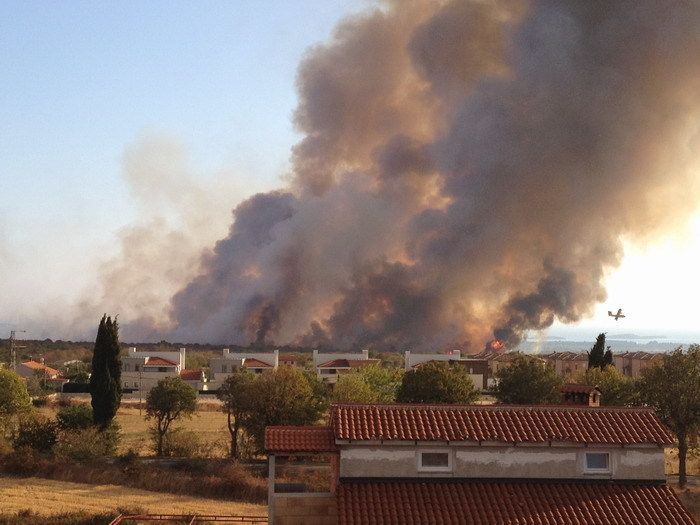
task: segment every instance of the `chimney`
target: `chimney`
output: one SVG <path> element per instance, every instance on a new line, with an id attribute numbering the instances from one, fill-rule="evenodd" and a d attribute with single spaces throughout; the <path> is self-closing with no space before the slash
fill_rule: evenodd
<path id="1" fill-rule="evenodd" d="M 222 352 L 222 356 L 225 357 L 227 357 L 230 353 L 230 349 L 228 348 L 224 348 Z"/>
<path id="2" fill-rule="evenodd" d="M 409 351 L 405 351 L 405 369 L 406 371 L 410 369 L 410 358 L 411 352 Z"/>

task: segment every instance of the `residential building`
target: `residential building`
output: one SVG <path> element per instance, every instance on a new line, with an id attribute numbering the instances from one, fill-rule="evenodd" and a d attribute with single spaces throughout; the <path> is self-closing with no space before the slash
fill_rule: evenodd
<path id="1" fill-rule="evenodd" d="M 557 375 L 561 377 L 569 377 L 574 375 L 581 371 L 585 371 L 588 367 L 588 357 L 587 353 L 583 352 L 561 351 L 563 352 L 553 352 L 540 356 L 546 361 L 549 366 L 553 367 Z"/>
<path id="2" fill-rule="evenodd" d="M 694 520 L 665 481 L 664 448 L 674 444 L 674 436 L 649 408 L 599 408 L 576 406 L 392 405 L 350 405 L 332 405 L 328 427 L 267 427 L 266 448 L 269 454 L 269 522 L 280 525 L 337 523 L 351 525 L 425 523 L 446 523 L 621 524 L 655 525 L 661 523 L 692 525 Z M 332 473 L 327 493 L 279 493 L 275 486 L 277 458 L 302 455 L 326 456 Z"/>
<path id="3" fill-rule="evenodd" d="M 601 402 L 601 392 L 594 386 L 578 384 L 564 384 L 560 390 L 562 394 L 562 403 L 566 405 L 574 405 L 595 407 L 599 407 Z"/>
<path id="4" fill-rule="evenodd" d="M 624 375 L 631 378 L 640 378 L 644 369 L 659 363 L 663 360 L 663 353 L 654 353 L 643 351 L 636 351 L 634 352 L 624 352 L 619 354 L 613 353 L 613 361 L 616 368 Z"/>
<path id="5" fill-rule="evenodd" d="M 60 379 L 60 371 L 51 367 L 47 366 L 42 358 L 39 362 L 31 360 L 18 364 L 16 368 L 16 373 L 26 379 L 33 377 L 39 374 L 43 374 L 46 379 Z"/>
<path id="6" fill-rule="evenodd" d="M 462 357 L 460 351 L 456 350 L 448 353 L 438 353 L 434 354 L 405 352 L 405 370 L 409 370 L 430 362 L 446 362 L 451 365 L 462 366 L 467 370 L 473 383 L 478 389 L 485 390 L 489 389 L 489 384 L 488 380 L 490 376 L 489 367 L 489 362 L 485 359 L 477 359 L 470 356 Z"/>
<path id="7" fill-rule="evenodd" d="M 157 384 L 159 380 L 168 377 L 179 377 L 181 372 L 185 367 L 186 349 L 181 347 L 179 351 L 139 351 L 134 347 L 128 349 L 127 355 L 122 357 L 122 389 L 129 391 L 137 390 L 147 392 Z"/>
<path id="8" fill-rule="evenodd" d="M 336 383 L 340 375 L 350 372 L 369 365 L 381 363 L 379 359 L 370 359 L 367 348 L 360 353 L 322 353 L 317 350 L 313 350 L 313 362 L 316 369 L 318 377 L 330 383 Z"/>
<path id="9" fill-rule="evenodd" d="M 180 373 L 179 377 L 197 391 L 201 391 L 208 390 L 208 384 L 204 373 L 202 369 L 183 369 Z"/>
<path id="10" fill-rule="evenodd" d="M 241 368 L 244 368 L 253 373 L 261 373 L 266 370 L 277 369 L 279 362 L 279 351 L 275 350 L 272 352 L 231 352 L 229 348 L 225 348 L 222 352 L 222 357 L 211 359 L 210 366 L 209 389 L 214 390 L 218 389 L 226 378 Z"/>

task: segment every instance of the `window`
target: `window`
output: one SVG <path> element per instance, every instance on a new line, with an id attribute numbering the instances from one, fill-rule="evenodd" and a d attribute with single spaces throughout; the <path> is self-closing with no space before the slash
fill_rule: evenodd
<path id="1" fill-rule="evenodd" d="M 135 371 L 137 371 L 138 372 L 140 368 L 140 365 L 136 364 L 135 367 Z"/>
<path id="2" fill-rule="evenodd" d="M 222 364 L 221 369 L 222 373 L 226 373 L 227 371 L 227 366 L 226 364 Z"/>
<path id="3" fill-rule="evenodd" d="M 425 472 L 452 472 L 452 459 L 450 451 L 439 451 L 432 450 L 428 451 L 418 451 L 418 471 Z"/>
<path id="4" fill-rule="evenodd" d="M 609 453 L 585 453 L 585 466 L 584 471 L 588 473 L 610 473 L 610 460 Z"/>

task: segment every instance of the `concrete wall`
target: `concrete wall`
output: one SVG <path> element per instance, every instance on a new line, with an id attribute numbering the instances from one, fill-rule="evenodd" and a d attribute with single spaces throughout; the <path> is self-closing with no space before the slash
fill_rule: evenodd
<path id="1" fill-rule="evenodd" d="M 274 497 L 273 523 L 276 525 L 335 525 L 338 521 L 336 495 L 303 495 L 296 496 L 276 494 Z"/>
<path id="2" fill-rule="evenodd" d="M 431 361 L 444 361 L 457 360 L 461 358 L 461 352 L 457 350 L 452 353 L 435 354 L 425 353 L 414 353 L 410 351 L 405 351 L 405 370 L 411 370 L 415 365 Z"/>
<path id="3" fill-rule="evenodd" d="M 336 359 L 363 360 L 369 359 L 369 350 L 367 348 L 361 352 L 339 353 L 319 353 L 318 350 L 313 350 L 313 361 L 314 367 Z"/>
<path id="4" fill-rule="evenodd" d="M 410 445 L 352 446 L 342 446 L 340 456 L 340 477 L 414 477 L 497 478 L 608 479 L 665 480 L 663 449 L 655 446 L 645 448 L 552 446 L 514 446 L 485 445 L 447 446 L 438 444 L 421 446 Z M 418 454 L 420 450 L 441 452 L 448 450 L 452 455 L 452 472 L 420 472 L 418 466 Z M 592 474 L 584 473 L 585 452 L 610 452 L 611 474 Z"/>

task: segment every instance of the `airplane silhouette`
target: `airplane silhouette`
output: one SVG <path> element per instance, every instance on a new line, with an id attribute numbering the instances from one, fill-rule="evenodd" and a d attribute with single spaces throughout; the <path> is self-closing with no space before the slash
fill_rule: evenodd
<path id="1" fill-rule="evenodd" d="M 620 309 L 618 309 L 617 313 L 613 314 L 611 311 L 608 311 L 608 315 L 611 317 L 615 317 L 614 318 L 616 322 L 619 318 L 623 318 L 627 317 L 622 313 L 621 307 Z"/>

